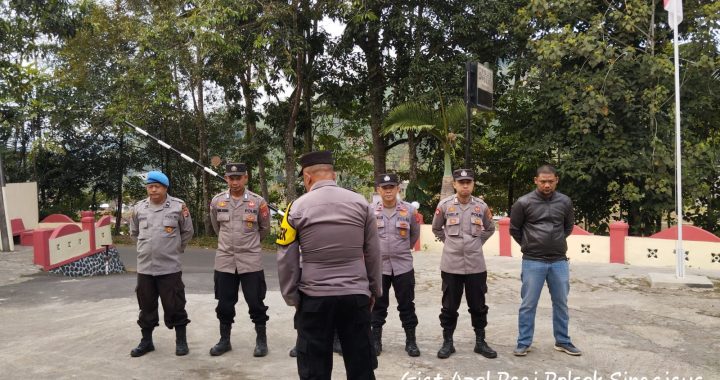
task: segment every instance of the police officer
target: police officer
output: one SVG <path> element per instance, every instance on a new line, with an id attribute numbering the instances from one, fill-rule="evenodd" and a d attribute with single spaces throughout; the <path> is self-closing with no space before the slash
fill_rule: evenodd
<path id="1" fill-rule="evenodd" d="M 443 343 L 437 355 L 440 358 L 448 358 L 455 350 L 453 343 L 453 334 L 456 327 L 459 307 L 464 286 L 472 324 L 476 337 L 475 352 L 487 358 L 497 358 L 497 353 L 485 343 L 485 331 L 488 309 L 485 302 L 485 295 L 487 291 L 487 273 L 482 246 L 495 230 L 490 209 L 481 199 L 472 196 L 474 185 L 474 172 L 470 169 L 458 169 L 453 172 L 453 184 L 456 194 L 440 201 L 435 212 L 432 224 L 432 231 L 438 239 L 445 242 L 441 259 L 441 272 L 443 293 L 440 320 L 443 331 Z"/>
<path id="2" fill-rule="evenodd" d="M 137 243 L 137 281 L 136 292 L 140 311 L 137 323 L 141 327 L 142 339 L 137 347 L 131 351 L 131 357 L 138 357 L 154 350 L 151 331 L 159 325 L 158 306 L 158 297 L 160 297 L 164 312 L 164 321 L 167 328 L 176 330 L 176 355 L 181 356 L 189 353 L 186 337 L 186 326 L 190 321 L 185 309 L 186 301 L 182 277 L 180 257 L 193 234 L 193 227 L 191 217 L 183 212 L 184 202 L 167 194 L 167 190 L 170 184 L 167 176 L 159 171 L 152 171 L 147 174 L 146 187 L 148 197 L 133 206 L 129 227 L 131 236 Z"/>
<path id="3" fill-rule="evenodd" d="M 301 173 L 307 193 L 289 205 L 283 220 L 278 240 L 278 272 L 281 292 L 287 304 L 296 307 L 298 335 L 297 352 L 298 373 L 301 379 L 331 379 L 332 355 L 333 332 L 337 329 L 348 379 L 374 379 L 374 370 L 377 366 L 377 360 L 371 344 L 370 329 L 371 310 L 375 300 L 382 293 L 381 272 L 382 266 L 375 218 L 366 200 L 360 195 L 337 186 L 331 151 L 305 153 L 300 159 L 302 168 Z M 300 270 L 300 251 L 302 251 L 302 274 Z"/>
<path id="4" fill-rule="evenodd" d="M 401 320 L 406 336 L 405 352 L 414 357 L 421 355 L 416 342 L 415 330 L 418 323 L 414 302 L 414 289 L 415 281 L 414 277 L 413 260 L 411 251 L 419 237 L 420 227 L 415 216 L 416 210 L 411 204 L 398 200 L 399 186 L 399 180 L 396 174 L 379 174 L 375 180 L 376 190 L 381 197 L 372 206 L 376 220 L 383 262 L 382 277 L 383 290 L 382 295 L 377 301 L 373 309 L 371 322 L 374 348 L 378 356 L 382 351 L 382 329 L 388 315 L 389 295 L 390 286 L 394 288 Z"/>
<path id="5" fill-rule="evenodd" d="M 210 219 L 218 238 L 218 246 L 215 259 L 215 297 L 218 301 L 216 315 L 220 322 L 220 340 L 210 351 L 210 355 L 219 356 L 232 349 L 230 341 L 231 329 L 236 314 L 235 306 L 238 301 L 238 292 L 241 285 L 243 295 L 249 309 L 250 318 L 255 325 L 256 335 L 256 344 L 253 355 L 258 358 L 268 354 L 266 331 L 266 323 L 269 319 L 264 301 L 267 290 L 262 263 L 261 241 L 268 234 L 270 226 L 270 217 L 268 205 L 262 197 L 246 189 L 248 178 L 246 165 L 242 163 L 227 163 L 224 177 L 228 184 L 229 189 L 215 196 L 210 203 Z"/>

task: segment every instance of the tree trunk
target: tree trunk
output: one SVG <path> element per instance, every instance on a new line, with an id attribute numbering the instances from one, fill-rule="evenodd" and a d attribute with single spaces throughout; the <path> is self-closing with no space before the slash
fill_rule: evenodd
<path id="1" fill-rule="evenodd" d="M 298 48 L 295 59 L 296 88 L 292 98 L 290 119 L 283 135 L 284 139 L 283 149 L 285 156 L 285 197 L 288 202 L 295 200 L 297 196 L 295 189 L 295 182 L 297 177 L 296 170 L 294 143 L 294 137 L 297 119 L 299 113 L 300 103 L 302 97 L 303 79 L 303 72 L 302 67 L 304 60 L 304 54 L 301 48 Z M 295 31 L 298 32 L 298 21 L 299 13 L 298 0 L 293 0 L 293 6 L 294 10 L 293 19 L 293 26 Z"/>
<path id="2" fill-rule="evenodd" d="M 416 151 L 418 143 L 416 139 L 418 139 L 413 131 L 408 131 L 408 136 L 409 170 L 409 179 L 410 183 L 416 184 L 417 178 L 418 160 Z"/>
<path id="3" fill-rule="evenodd" d="M 359 44 L 365 55 L 368 73 L 368 87 L 370 119 L 370 123 L 372 135 L 373 147 L 374 176 L 381 174 L 386 172 L 386 157 L 385 140 L 381 133 L 383 122 L 383 110 L 385 87 L 385 81 L 382 63 L 382 55 L 380 43 L 380 21 L 366 21 L 366 38 L 361 40 Z M 374 2 L 372 6 L 372 10 L 376 15 L 380 15 L 382 10 L 380 5 Z"/>
<path id="4" fill-rule="evenodd" d="M 124 135 L 123 130 L 121 127 L 118 137 L 119 137 L 118 150 L 119 151 L 120 169 L 117 174 L 117 188 L 116 209 L 115 232 L 117 234 L 119 234 L 121 227 L 122 223 L 123 197 L 123 179 L 125 171 L 124 146 Z"/>
<path id="5" fill-rule="evenodd" d="M 444 152 L 444 172 L 442 180 L 441 195 L 441 199 L 444 199 L 454 194 L 453 182 L 451 166 L 451 161 L 449 149 L 448 147 L 445 147 Z"/>
<path id="6" fill-rule="evenodd" d="M 306 70 L 304 82 L 304 90 L 303 94 L 305 111 L 304 119 L 305 117 L 304 144 L 304 151 L 309 152 L 313 151 L 313 121 L 312 117 L 313 99 L 313 92 L 312 88 L 313 82 L 313 69 L 316 53 L 314 49 L 310 48 L 307 53 L 307 63 L 305 66 Z M 317 32 L 318 21 L 316 19 L 313 23 L 313 30 L 309 32 L 316 36 Z"/>
<path id="7" fill-rule="evenodd" d="M 196 86 L 197 95 L 196 104 L 196 123 L 198 134 L 198 139 L 199 161 L 204 164 L 208 162 L 208 135 L 206 121 L 204 111 L 204 85 L 201 73 L 202 58 L 200 56 L 200 47 L 198 47 L 198 52 L 196 56 L 196 62 L 194 83 Z M 203 225 L 200 227 L 204 235 L 211 235 L 211 225 L 210 216 L 206 209 L 209 205 L 210 201 L 209 176 L 208 172 L 202 171 L 201 175 L 202 183 L 202 200 L 201 205 Z"/>
<path id="8" fill-rule="evenodd" d="M 252 66 L 249 66 L 246 71 L 240 78 L 246 110 L 245 114 L 247 130 L 247 137 L 246 141 L 250 143 L 257 138 L 256 114 L 253 107 L 255 102 L 256 93 L 251 89 L 250 84 L 252 72 Z M 256 156 L 257 162 L 259 183 L 262 197 L 266 200 L 268 200 L 269 194 L 265 172 L 264 161 L 264 156 L 261 149 Z"/>

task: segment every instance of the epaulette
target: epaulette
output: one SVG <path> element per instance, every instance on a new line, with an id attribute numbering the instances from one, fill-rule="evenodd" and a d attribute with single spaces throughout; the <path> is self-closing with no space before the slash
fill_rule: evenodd
<path id="1" fill-rule="evenodd" d="M 439 202 L 439 206 L 445 204 L 445 203 L 453 201 L 453 199 L 456 197 L 453 195 L 448 197 L 447 197 Z"/>
<path id="2" fill-rule="evenodd" d="M 223 192 L 216 194 L 212 199 L 213 201 L 217 198 L 226 194 L 227 194 L 227 191 L 223 191 Z"/>
<path id="3" fill-rule="evenodd" d="M 167 198 L 168 201 L 176 202 L 177 203 L 184 204 L 186 203 L 182 200 L 178 198 L 168 195 Z"/>
<path id="4" fill-rule="evenodd" d="M 259 199 L 263 199 L 262 196 L 247 189 L 245 190 L 248 194 L 249 192 L 249 195 Z"/>

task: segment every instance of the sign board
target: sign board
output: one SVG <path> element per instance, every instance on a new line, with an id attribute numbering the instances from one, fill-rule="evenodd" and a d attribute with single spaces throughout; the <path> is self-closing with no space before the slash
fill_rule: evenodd
<path id="1" fill-rule="evenodd" d="M 475 62 L 466 62 L 466 104 L 470 107 L 477 107 L 486 110 L 493 110 L 493 71 L 482 64 Z"/>
<path id="2" fill-rule="evenodd" d="M 476 105 L 481 108 L 492 110 L 493 108 L 493 71 L 481 64 L 477 64 L 477 80 L 476 78 L 477 90 Z"/>

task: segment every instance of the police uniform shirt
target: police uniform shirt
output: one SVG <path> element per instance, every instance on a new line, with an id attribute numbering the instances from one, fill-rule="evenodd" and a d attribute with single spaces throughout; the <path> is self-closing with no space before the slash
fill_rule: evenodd
<path id="1" fill-rule="evenodd" d="M 456 274 L 471 274 L 485 272 L 486 268 L 482 247 L 485 241 L 494 233 L 495 229 L 491 213 L 486 203 L 473 196 L 467 204 L 461 204 L 455 195 L 440 201 L 433 217 L 432 228 L 433 232 L 438 239 L 444 242 L 443 252 L 441 260 L 441 271 Z"/>
<path id="2" fill-rule="evenodd" d="M 383 275 L 399 275 L 411 271 L 413 268 L 412 248 L 418 240 L 420 231 L 420 227 L 415 216 L 416 211 L 408 202 L 398 201 L 395 207 L 389 210 L 384 207 L 382 201 L 377 201 L 372 206 L 374 212 L 382 256 L 383 267 L 382 270 Z"/>
<path id="3" fill-rule="evenodd" d="M 289 306 L 299 305 L 300 291 L 309 296 L 363 295 L 379 297 L 382 293 L 382 269 L 381 256 L 373 212 L 363 196 L 340 187 L 332 180 L 323 180 L 314 184 L 310 191 L 299 198 L 289 206 L 282 223 L 278 243 L 278 271 L 281 293 Z M 300 251 L 302 251 L 302 273 L 300 273 Z"/>
<path id="4" fill-rule="evenodd" d="M 218 247 L 216 252 L 214 269 L 220 272 L 233 273 L 248 273 L 263 270 L 262 263 L 261 241 L 270 231 L 270 215 L 268 205 L 262 197 L 246 189 L 241 199 L 235 201 L 227 190 L 213 197 L 210 206 L 210 219 L 215 232 L 218 237 Z"/>
<path id="5" fill-rule="evenodd" d="M 183 201 L 168 195 L 165 202 L 159 205 L 154 204 L 149 199 L 144 199 L 133 206 L 130 222 L 130 235 L 137 243 L 137 273 L 156 276 L 180 272 L 181 268 L 180 255 L 193 235 L 193 227 L 191 218 L 183 216 Z"/>

